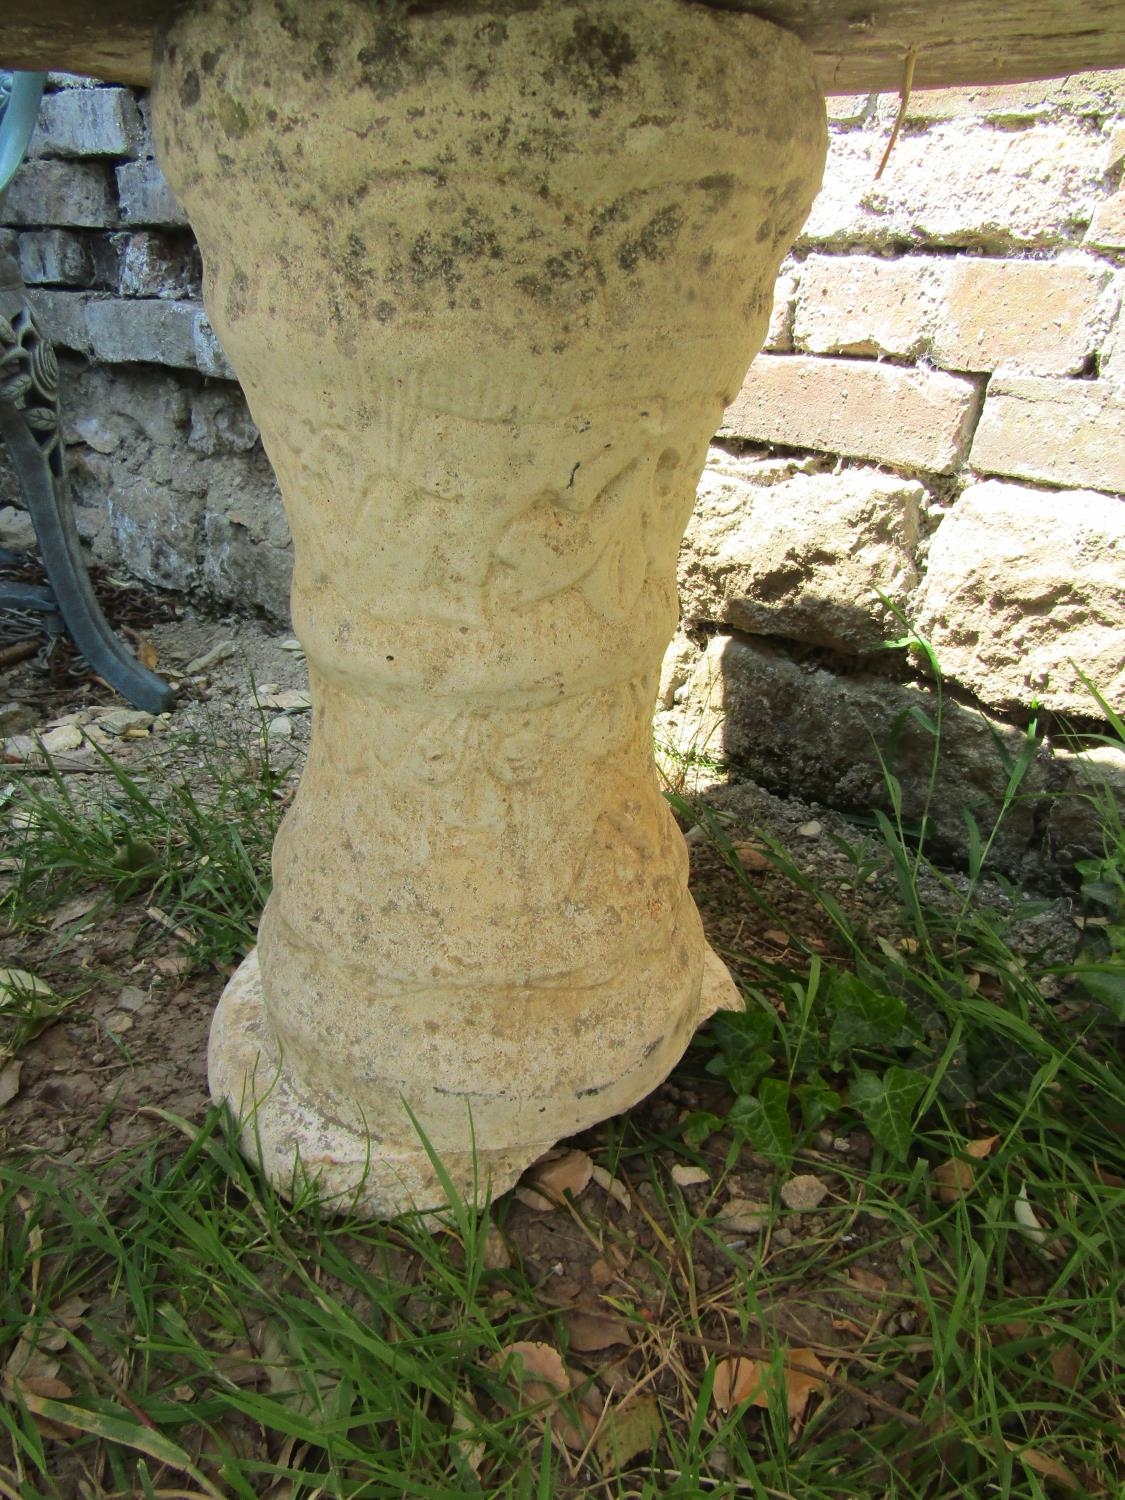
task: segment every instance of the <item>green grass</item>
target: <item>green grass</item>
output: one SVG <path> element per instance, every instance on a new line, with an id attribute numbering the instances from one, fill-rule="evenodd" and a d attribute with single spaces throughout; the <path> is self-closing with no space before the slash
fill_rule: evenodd
<path id="1" fill-rule="evenodd" d="M 840 892 L 817 888 L 786 849 L 760 833 L 773 873 L 818 910 L 831 951 L 815 951 L 794 931 L 785 963 L 740 953 L 748 1010 L 712 1021 L 675 1077 L 679 1100 L 705 1095 L 707 1107 L 638 1108 L 583 1144 L 632 1201 L 627 1208 L 594 1187 L 541 1217 L 506 1197 L 478 1217 L 460 1206 L 444 1231 L 412 1219 L 381 1226 L 327 1215 L 312 1192 L 287 1205 L 239 1155 L 226 1118 L 213 1111 L 201 1127 L 164 1116 L 155 1139 L 123 1152 L 93 1136 L 85 1159 L 57 1161 L 11 1152 L 0 1166 L 0 1495 L 35 1500 L 82 1496 L 364 1497 L 800 1497 L 804 1500 L 1043 1500 L 1058 1495 L 1118 1497 L 1125 1482 L 1125 1265 L 1125 1062 L 1121 1051 L 1125 845 L 1119 809 L 1102 797 L 1103 848 L 1076 871 L 1076 901 L 1090 920 L 1067 953 L 1031 941 L 1036 905 L 1014 892 L 1000 908 L 985 901 L 989 831 L 972 840 L 969 871 L 941 872 L 898 818 L 891 777 L 889 809 L 875 836 L 844 843 L 858 888 L 881 869 L 898 915 L 896 936 L 871 936 Z M 17 840 L 4 911 L 14 930 L 28 930 L 77 893 L 156 905 L 195 934 L 198 963 L 227 962 L 245 949 L 268 882 L 266 853 L 283 788 L 256 742 L 242 759 L 206 757 L 203 773 L 164 785 L 114 772 L 101 792 L 81 804 L 60 777 L 8 799 Z M 594 1422 L 588 1443 L 568 1446 L 551 1392 L 520 1381 L 512 1343 L 545 1342 L 564 1356 Z M 784 927 L 723 821 L 685 803 L 730 871 L 732 900 L 763 925 Z M 724 1359 L 759 1360 L 764 1396 L 723 1411 L 713 1397 Z M 620 1320 L 628 1349 L 572 1349 L 574 1301 Z M 787 1411 L 787 1383 L 803 1349 L 817 1353 L 826 1376 L 796 1418 Z M 788 1210 L 780 1193 L 794 1173 L 820 1177 L 830 1191 L 814 1210 Z M 760 1204 L 761 1226 L 732 1235 L 719 1216 L 731 1195 Z M 680 1188 L 671 1171 L 700 1165 L 710 1180 Z M 591 1280 L 595 1262 L 613 1267 L 610 1282 Z M 1020 763 L 1011 766 L 1010 798 L 1020 795 Z"/>
<path id="2" fill-rule="evenodd" d="M 47 755 L 45 783 L 29 778 L 12 785 L 0 801 L 0 825 L 14 870 L 0 896 L 0 916 L 19 929 L 78 894 L 92 892 L 98 899 L 84 917 L 89 925 L 139 894 L 184 933 L 192 959 L 221 966 L 244 955 L 253 944 L 256 922 L 269 889 L 269 855 L 283 809 L 291 766 L 276 769 L 270 762 L 264 731 L 232 745 L 213 734 L 169 736 L 167 757 L 177 769 L 135 772 L 96 746 L 105 776 L 65 779 Z"/>

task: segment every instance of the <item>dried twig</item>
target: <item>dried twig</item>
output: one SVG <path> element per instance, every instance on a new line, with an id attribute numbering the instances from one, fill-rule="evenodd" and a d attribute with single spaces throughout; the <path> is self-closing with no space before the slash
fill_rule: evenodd
<path id="1" fill-rule="evenodd" d="M 881 178 L 899 134 L 904 121 L 912 89 L 914 71 L 918 53 L 918 48 L 913 46 L 908 49 L 904 62 L 903 76 L 900 92 L 900 105 L 889 141 L 875 175 L 875 180 Z"/>

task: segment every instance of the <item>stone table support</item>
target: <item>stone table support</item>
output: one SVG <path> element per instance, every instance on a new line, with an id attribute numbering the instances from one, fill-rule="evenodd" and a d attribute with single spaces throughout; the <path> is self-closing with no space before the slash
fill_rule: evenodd
<path id="1" fill-rule="evenodd" d="M 254 954 L 227 987 L 211 1033 L 211 1084 L 244 1120 L 244 1144 L 284 1186 L 297 1167 L 374 1215 L 445 1201 L 419 1127 L 462 1193 L 500 1192 L 551 1143 L 631 1105 L 669 1073 L 701 1019 L 739 996 L 705 939 L 689 892 L 684 844 L 661 798 L 652 762 L 650 720 L 662 651 L 676 624 L 675 560 L 709 439 L 766 331 L 776 272 L 818 189 L 826 145 L 823 104 L 801 43 L 765 22 L 672 0 L 386 6 L 369 0 L 196 0 L 158 45 L 154 107 L 159 157 L 204 250 L 207 311 L 243 386 L 281 484 L 295 544 L 294 624 L 309 660 L 315 723 L 307 769 L 275 849 L 275 882 Z"/>

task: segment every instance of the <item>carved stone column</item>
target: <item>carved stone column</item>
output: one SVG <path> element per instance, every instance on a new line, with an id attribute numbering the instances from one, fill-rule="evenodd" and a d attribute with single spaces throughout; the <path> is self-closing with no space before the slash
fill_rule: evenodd
<path id="1" fill-rule="evenodd" d="M 445 1201 L 411 1114 L 462 1191 L 503 1190 L 552 1142 L 629 1106 L 665 1077 L 706 1015 L 740 1001 L 726 971 L 707 947 L 688 887 L 684 844 L 659 794 L 650 751 L 650 717 L 662 651 L 676 624 L 675 559 L 710 436 L 765 333 L 778 263 L 809 210 L 824 162 L 824 110 L 802 45 L 770 24 L 679 0 L 513 0 L 411 5 L 362 0 L 198 0 L 167 34 L 158 56 L 155 117 L 160 159 L 202 243 L 210 318 L 242 382 L 282 488 L 295 543 L 294 624 L 310 662 L 315 728 L 306 774 L 279 838 L 259 948 L 226 990 L 211 1035 L 211 1088 L 245 1119 L 244 1143 L 285 1184 L 295 1163 L 378 1216 Z"/>

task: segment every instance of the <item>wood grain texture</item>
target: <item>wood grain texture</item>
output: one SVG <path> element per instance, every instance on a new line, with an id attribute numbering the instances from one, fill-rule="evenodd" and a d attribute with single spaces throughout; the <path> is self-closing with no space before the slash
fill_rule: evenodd
<path id="1" fill-rule="evenodd" d="M 719 8 L 761 15 L 798 34 L 816 55 L 818 78 L 826 94 L 898 90 L 908 49 L 918 48 L 914 88 L 1012 82 L 1125 65 L 1125 4 L 1120 0 L 692 0 Z M 109 81 L 146 85 L 151 77 L 152 38 L 157 22 L 173 8 L 174 0 L 8 0 L 0 16 L 0 65 L 12 68 L 45 68 L 91 74 Z M 480 0 L 447 0 L 449 9 Z"/>

